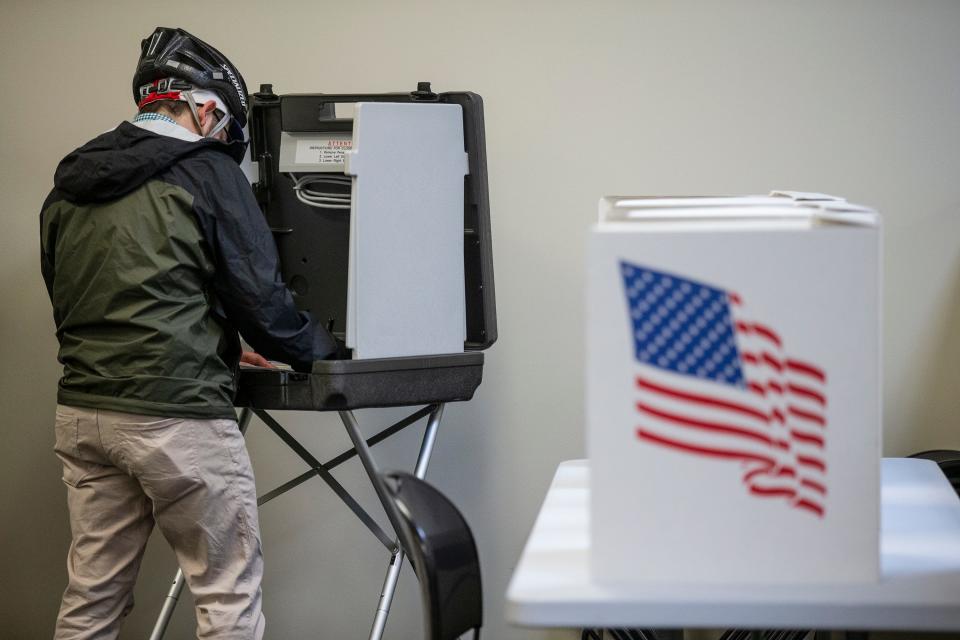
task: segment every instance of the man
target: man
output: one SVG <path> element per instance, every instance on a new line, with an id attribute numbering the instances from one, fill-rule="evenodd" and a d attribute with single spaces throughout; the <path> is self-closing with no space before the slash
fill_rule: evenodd
<path id="1" fill-rule="evenodd" d="M 133 606 L 132 591 L 146 542 L 155 522 L 174 551 L 196 602 L 197 638 L 262 638 L 261 588 L 262 564 L 253 474 L 232 404 L 241 349 L 237 330 L 260 354 L 307 371 L 313 361 L 331 356 L 338 347 L 331 334 L 298 310 L 279 276 L 274 241 L 238 164 L 244 155 L 247 94 L 240 72 L 218 51 L 182 29 L 159 28 L 144 41 L 132 88 L 140 114 L 69 154 L 57 168 L 54 187 L 41 212 L 41 268 L 51 298 L 64 373 L 59 383 L 55 450 L 63 464 L 73 540 L 68 555 L 68 579 L 54 635 L 57 640 L 117 638 L 121 621 Z M 262 357 L 244 353 L 244 360 L 264 364 Z"/>

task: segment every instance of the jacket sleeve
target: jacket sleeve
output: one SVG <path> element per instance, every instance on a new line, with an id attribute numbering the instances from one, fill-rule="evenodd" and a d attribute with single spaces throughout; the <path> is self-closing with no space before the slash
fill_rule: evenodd
<path id="1" fill-rule="evenodd" d="M 192 185 L 189 190 L 194 193 L 194 205 L 204 236 L 212 250 L 216 266 L 213 289 L 229 320 L 256 351 L 267 358 L 288 363 L 300 370 L 309 370 L 314 360 L 322 360 L 336 351 L 337 345 L 330 333 L 308 314 L 297 310 L 291 294 L 280 276 L 278 256 L 272 234 L 245 178 L 237 165 L 218 152 L 207 152 L 179 165 Z"/>
<path id="2" fill-rule="evenodd" d="M 47 198 L 42 206 L 40 218 L 40 244 L 41 272 L 53 309 L 55 326 L 59 328 L 61 321 L 60 315 L 57 310 L 54 299 L 55 259 L 55 247 L 57 232 L 55 222 L 51 222 L 52 214 L 50 210 L 51 206 L 56 200 L 57 192 L 53 191 Z"/>

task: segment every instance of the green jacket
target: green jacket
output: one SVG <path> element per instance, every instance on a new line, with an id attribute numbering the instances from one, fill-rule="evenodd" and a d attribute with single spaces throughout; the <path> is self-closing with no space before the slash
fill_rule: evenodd
<path id="1" fill-rule="evenodd" d="M 161 416 L 206 418 L 235 417 L 232 405 L 240 352 L 238 332 L 262 355 L 308 371 L 312 361 L 325 358 L 337 347 L 331 336 L 305 313 L 299 312 L 281 279 L 274 241 L 246 180 L 235 161 L 237 147 L 210 140 L 187 141 L 153 133 L 127 122 L 69 154 L 58 166 L 54 186 L 41 211 L 41 267 L 53 308 L 63 372 L 57 399 L 62 404 Z"/>

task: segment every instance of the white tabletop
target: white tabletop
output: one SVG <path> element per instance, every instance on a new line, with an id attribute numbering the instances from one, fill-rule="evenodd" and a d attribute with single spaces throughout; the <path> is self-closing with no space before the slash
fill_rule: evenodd
<path id="1" fill-rule="evenodd" d="M 592 584 L 589 571 L 589 468 L 586 460 L 563 462 L 559 467 L 515 571 L 507 593 L 507 620 L 525 626 L 570 627 L 724 628 L 728 627 L 936 631 L 960 629 L 960 500 L 934 462 L 916 459 L 884 459 L 882 465 L 881 581 L 868 584 L 813 586 L 648 585 L 614 588 Z"/>

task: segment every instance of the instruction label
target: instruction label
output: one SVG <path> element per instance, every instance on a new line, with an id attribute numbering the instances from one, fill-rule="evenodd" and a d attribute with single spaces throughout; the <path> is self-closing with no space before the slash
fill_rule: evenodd
<path id="1" fill-rule="evenodd" d="M 344 164 L 344 152 L 352 150 L 352 138 L 313 138 L 298 140 L 296 145 L 295 164 Z"/>

